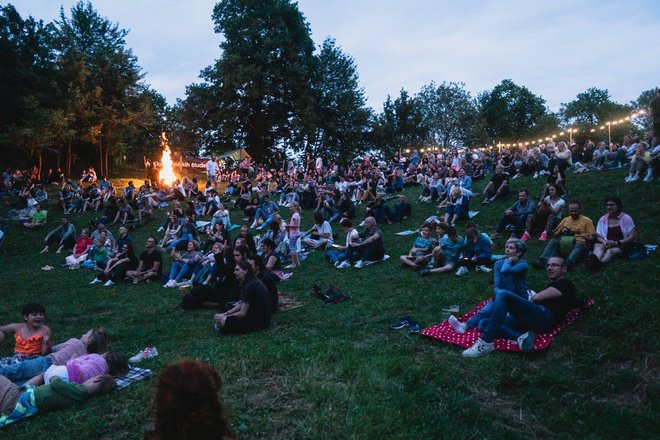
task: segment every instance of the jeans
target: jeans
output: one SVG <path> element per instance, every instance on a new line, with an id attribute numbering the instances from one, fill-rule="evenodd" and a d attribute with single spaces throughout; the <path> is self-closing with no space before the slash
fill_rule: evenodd
<path id="1" fill-rule="evenodd" d="M 330 261 L 334 264 L 348 259 L 348 254 L 344 251 L 337 251 L 329 250 L 331 251 L 327 251 L 327 256 Z"/>
<path id="2" fill-rule="evenodd" d="M 578 260 L 587 254 L 587 248 L 585 244 L 574 242 L 573 246 L 568 256 L 566 256 L 566 262 L 567 266 L 572 268 Z M 546 246 L 542 254 L 539 258 L 539 260 L 545 263 L 551 258 L 559 254 L 560 241 L 556 239 L 551 239 Z"/>
<path id="3" fill-rule="evenodd" d="M 172 265 L 169 276 L 169 280 L 174 280 L 180 282 L 184 278 L 190 273 L 192 274 L 194 267 L 188 264 L 183 263 L 179 261 L 175 261 Z"/>
<path id="4" fill-rule="evenodd" d="M 479 328 L 483 333 L 481 338 L 486 342 L 491 342 L 498 337 L 504 337 L 508 339 L 515 339 L 523 333 L 528 330 L 536 332 L 546 332 L 552 329 L 555 325 L 555 321 L 554 316 L 550 310 L 543 306 L 531 302 L 513 293 L 506 291 L 500 291 L 489 305 L 492 304 L 490 312 L 490 316 L 482 320 L 479 324 Z"/>
<path id="5" fill-rule="evenodd" d="M 180 238 L 175 240 L 166 247 L 166 250 L 170 250 L 172 249 L 180 243 L 194 240 L 194 238 L 192 234 L 188 233 L 189 234 L 183 234 Z"/>
<path id="6" fill-rule="evenodd" d="M 267 226 L 272 220 L 272 214 L 268 214 L 261 208 L 257 208 L 256 213 L 255 211 L 254 221 L 256 221 L 260 218 L 264 218 L 264 221 L 261 226 L 263 228 Z"/>
<path id="7" fill-rule="evenodd" d="M 468 220 L 468 214 L 462 205 L 448 204 L 446 210 L 446 214 L 449 216 L 449 220 L 452 221 L 453 219 L 453 215 L 457 215 L 457 220 Z"/>
<path id="8" fill-rule="evenodd" d="M 13 382 L 21 385 L 26 381 L 46 371 L 52 364 L 52 359 L 46 355 L 38 358 L 28 360 L 14 364 L 11 364 L 0 368 L 0 375 L 4 376 Z"/>
<path id="9" fill-rule="evenodd" d="M 511 216 L 504 216 L 501 221 L 496 230 L 497 233 L 502 233 L 506 227 L 506 226 L 510 224 L 515 226 L 515 233 L 519 235 L 525 230 L 528 214 L 514 214 Z"/>

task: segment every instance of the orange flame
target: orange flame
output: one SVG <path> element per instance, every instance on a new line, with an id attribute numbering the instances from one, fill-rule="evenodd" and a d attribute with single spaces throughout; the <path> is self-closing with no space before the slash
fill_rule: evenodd
<path id="1" fill-rule="evenodd" d="M 171 153 L 165 133 L 163 132 L 161 135 L 161 144 L 163 148 L 163 153 L 161 159 L 161 169 L 159 173 L 159 179 L 167 185 L 171 185 L 177 178 L 174 173 L 173 164 Z"/>

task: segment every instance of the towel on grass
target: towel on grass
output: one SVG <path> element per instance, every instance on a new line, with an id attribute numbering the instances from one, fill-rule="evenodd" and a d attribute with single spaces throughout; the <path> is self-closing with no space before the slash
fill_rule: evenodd
<path id="1" fill-rule="evenodd" d="M 421 333 L 422 335 L 467 348 L 471 347 L 479 337 L 480 333 L 477 328 L 471 329 L 465 333 L 461 334 L 456 333 L 451 327 L 447 321 L 440 323 L 425 329 Z M 585 301 L 583 306 L 572 309 L 566 316 L 565 320 L 561 323 L 553 328 L 550 332 L 537 334 L 533 348 L 533 351 L 539 351 L 547 348 L 554 337 L 574 321 L 575 321 L 582 311 L 590 307 L 595 303 L 590 299 Z M 519 348 L 515 340 L 501 339 L 494 339 L 495 350 L 504 351 L 519 351 Z M 484 307 L 491 299 L 486 299 L 470 312 L 458 319 L 462 322 L 466 321 Z"/>

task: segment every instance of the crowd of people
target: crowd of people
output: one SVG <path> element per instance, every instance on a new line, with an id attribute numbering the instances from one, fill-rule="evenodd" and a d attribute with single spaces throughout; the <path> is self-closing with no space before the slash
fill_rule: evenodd
<path id="1" fill-rule="evenodd" d="M 493 299 L 467 322 L 451 315 L 448 322 L 458 334 L 476 328 L 481 333 L 477 343 L 462 353 L 469 358 L 493 352 L 495 337 L 516 340 L 521 350 L 532 350 L 537 332 L 546 332 L 561 322 L 576 303 L 576 288 L 566 275 L 582 261 L 593 271 L 627 253 L 636 241 L 636 227 L 617 196 L 605 197 L 605 212 L 595 227 L 578 200 L 568 198 L 570 173 L 629 166 L 628 182 L 654 180 L 660 148 L 630 136 L 620 145 L 548 143 L 534 148 L 509 151 L 438 149 L 394 155 L 389 161 L 366 157 L 345 166 L 308 155 L 301 165 L 276 158 L 269 164 L 258 165 L 246 159 L 230 172 L 211 157 L 206 166 L 207 179 L 201 188 L 196 178 L 183 177 L 169 186 L 149 178 L 136 187 L 132 181 L 120 192 L 102 175 L 99 179 L 90 167 L 77 179 L 66 178 L 57 170 L 43 180 L 35 172 L 4 172 L 0 194 L 13 195 L 11 217 L 33 231 L 45 227 L 49 211 L 61 211 L 61 224 L 44 234 L 41 252 L 63 254 L 62 267 L 96 269 L 90 284 L 145 283 L 190 289 L 180 304 L 185 309 L 211 309 L 213 325 L 219 333 L 243 333 L 267 329 L 279 305 L 278 283 L 287 280 L 312 252 L 324 252 L 328 262 L 338 269 L 357 268 L 386 259 L 386 237 L 380 226 L 408 221 L 414 210 L 402 191 L 415 186 L 419 192 L 415 210 L 438 210 L 421 225 L 408 253 L 399 257 L 400 266 L 417 271 L 423 276 L 453 272 L 460 277 L 472 270 L 494 278 Z M 67 395 L 63 405 L 82 400 L 109 389 L 109 378 L 126 372 L 127 364 L 121 353 L 108 352 L 104 329 L 93 329 L 81 337 L 52 347 L 50 330 L 43 324 L 45 308 L 31 303 L 23 311 L 24 322 L 0 327 L 0 342 L 6 333 L 14 333 L 16 354 L 11 363 L 0 367 L 0 413 L 9 416 L 28 391 L 36 396 Z M 203 394 L 211 412 L 219 413 L 220 377 L 206 364 L 193 360 L 176 363 L 163 371 L 159 380 L 154 424 L 148 438 L 161 438 L 170 429 L 205 429 L 201 426 L 171 425 L 190 410 L 186 393 Z M 549 284 L 537 293 L 527 287 L 526 242 L 536 236 L 547 245 L 530 266 L 546 270 Z M 490 235 L 471 218 L 470 204 L 477 197 L 483 205 L 501 206 L 502 218 Z M 544 179 L 534 191 L 516 187 L 517 201 L 506 203 L 516 180 L 523 175 Z M 137 251 L 130 232 L 144 226 L 154 228 L 141 251 Z M 78 213 L 95 212 L 94 217 L 79 233 L 74 223 Z M 213 428 L 228 438 L 233 437 L 225 419 L 217 419 Z M 56 200 L 49 200 L 45 185 L 59 185 Z M 494 252 L 498 240 L 507 234 L 502 256 Z M 332 227 L 337 223 L 346 236 L 342 245 Z M 163 223 L 153 223 L 157 210 L 167 211 Z M 314 224 L 307 230 L 301 226 L 307 214 Z M 27 381 L 36 387 L 23 391 L 16 385 Z M 475 192 L 473 183 L 483 179 L 483 191 Z M 48 403 L 34 411 L 49 409 Z M 283 219 L 283 206 L 290 215 Z M 196 380 L 179 380 L 194 375 Z M 108 228 L 115 226 L 116 237 Z"/>

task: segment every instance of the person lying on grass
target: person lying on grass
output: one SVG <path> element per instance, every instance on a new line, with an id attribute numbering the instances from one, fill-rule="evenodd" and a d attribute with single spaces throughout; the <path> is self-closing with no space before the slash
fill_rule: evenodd
<path id="1" fill-rule="evenodd" d="M 51 383 L 56 378 L 64 380 L 68 382 L 82 384 L 94 377 L 107 374 L 117 377 L 124 375 L 128 372 L 128 362 L 126 357 L 122 354 L 118 352 L 108 352 L 101 355 L 96 353 L 87 354 L 68 360 L 65 365 L 52 365 L 44 372 L 35 376 L 26 383 L 30 385 L 39 385 Z"/>
<path id="2" fill-rule="evenodd" d="M 13 382 L 20 384 L 46 371 L 51 365 L 60 366 L 65 365 L 70 360 L 87 354 L 96 353 L 105 353 L 107 348 L 107 338 L 105 330 L 101 327 L 92 329 L 87 332 L 80 338 L 72 338 L 60 344 L 55 345 L 51 353 L 47 355 L 0 367 L 0 375 L 4 376 Z"/>
<path id="3" fill-rule="evenodd" d="M 15 342 L 14 349 L 15 354 L 20 357 L 41 356 L 47 355 L 51 350 L 51 340 L 52 334 L 50 329 L 43 324 L 45 317 L 45 307 L 39 303 L 28 303 L 22 309 L 23 323 L 13 323 L 0 327 L 0 342 L 4 341 L 5 337 L 5 333 L 13 333 Z"/>
<path id="4" fill-rule="evenodd" d="M 565 260 L 560 257 L 552 257 L 547 261 L 546 272 L 550 282 L 545 289 L 530 296 L 529 300 L 509 291 L 499 291 L 492 302 L 492 308 L 488 317 L 480 321 L 478 326 L 482 334 L 474 345 L 461 353 L 465 357 L 476 357 L 484 355 L 495 349 L 493 342 L 495 338 L 503 338 L 516 340 L 520 350 L 529 351 L 533 349 L 536 333 L 544 333 L 551 330 L 565 319 L 567 313 L 575 307 L 576 293 L 574 284 L 566 278 L 568 267 Z M 461 333 L 467 331 L 467 325 L 462 322 L 452 328 Z"/>
<path id="5" fill-rule="evenodd" d="M 92 397 L 106 393 L 116 388 L 114 378 L 108 375 L 104 375 L 91 378 L 82 384 L 71 383 L 56 377 L 50 384 L 38 386 L 20 387 L 3 376 L 0 376 L 0 428 L 40 412 L 69 407 L 88 400 Z"/>
<path id="6" fill-rule="evenodd" d="M 420 269 L 426 265 L 428 261 L 426 257 L 432 253 L 433 249 L 437 244 L 437 241 L 431 235 L 431 225 L 425 223 L 420 228 L 420 235 L 415 240 L 412 247 L 409 251 L 408 254 L 400 256 L 402 267 L 411 267 L 416 269 Z"/>

